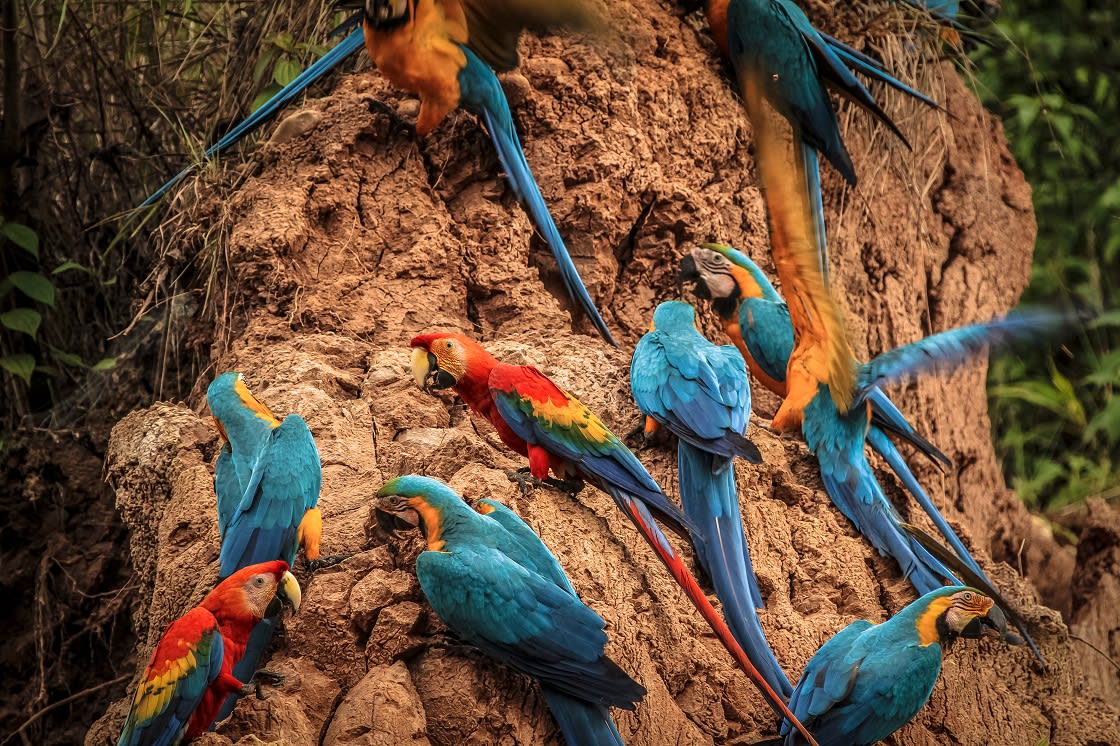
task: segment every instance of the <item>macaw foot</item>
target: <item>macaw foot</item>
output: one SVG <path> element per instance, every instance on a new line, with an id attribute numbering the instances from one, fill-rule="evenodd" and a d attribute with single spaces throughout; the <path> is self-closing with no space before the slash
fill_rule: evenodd
<path id="1" fill-rule="evenodd" d="M 570 496 L 575 496 L 583 489 L 585 485 L 583 481 L 578 479 L 572 480 L 565 480 L 549 477 L 544 480 L 545 484 L 549 485 Z"/>
<path id="2" fill-rule="evenodd" d="M 415 125 L 405 119 L 394 109 L 380 100 L 370 97 L 364 99 L 370 114 L 383 114 L 389 119 L 391 126 L 391 135 L 395 135 L 398 132 L 402 131 L 410 134 L 413 138 L 417 137 Z"/>
<path id="3" fill-rule="evenodd" d="M 245 685 L 241 691 L 240 696 L 247 696 L 254 693 L 257 699 L 264 700 L 266 696 L 263 690 L 263 686 L 279 687 L 285 680 L 285 675 L 278 672 L 265 669 L 261 669 L 255 672 L 251 680 Z"/>
<path id="4" fill-rule="evenodd" d="M 352 552 L 350 553 L 344 553 L 318 558 L 314 560 L 305 560 L 306 567 L 309 572 L 314 573 L 322 569 L 336 565 L 355 554 Z"/>
<path id="5" fill-rule="evenodd" d="M 623 439 L 625 441 L 630 441 L 639 435 L 643 435 L 645 430 L 645 423 L 644 419 L 636 425 L 636 426 L 626 433 Z M 643 438 L 643 443 L 645 442 L 646 438 Z"/>
<path id="6" fill-rule="evenodd" d="M 481 660 L 485 657 L 479 649 L 473 645 L 462 642 L 456 639 L 438 640 L 430 643 L 426 646 L 428 650 L 441 650 L 456 656 L 468 658 L 472 660 Z"/>
<path id="7" fill-rule="evenodd" d="M 517 485 L 522 495 L 527 497 L 534 489 L 542 484 L 541 481 L 533 477 L 528 467 L 523 467 L 511 472 L 506 472 L 507 478 Z"/>

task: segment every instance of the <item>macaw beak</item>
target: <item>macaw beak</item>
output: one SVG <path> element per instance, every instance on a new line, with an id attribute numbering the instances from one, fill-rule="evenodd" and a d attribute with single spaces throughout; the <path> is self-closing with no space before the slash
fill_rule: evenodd
<path id="1" fill-rule="evenodd" d="M 1019 645 L 1024 644 L 1024 640 L 1016 633 L 1008 629 L 1008 622 L 1005 614 L 999 606 L 993 605 L 985 616 L 974 618 L 962 631 L 960 636 L 972 639 L 976 639 L 988 635 L 993 635 L 998 637 L 1008 644 L 1013 645 Z"/>
<path id="2" fill-rule="evenodd" d="M 378 525 L 382 532 L 390 536 L 396 537 L 399 532 L 407 532 L 422 527 L 419 514 L 415 509 L 397 507 L 390 509 L 383 507 L 386 501 L 379 499 L 374 504 L 374 511 Z M 389 495 L 378 495 L 383 498 L 388 496 Z"/>
<path id="3" fill-rule="evenodd" d="M 295 577 L 290 571 L 286 571 L 279 582 L 275 595 L 266 611 L 267 618 L 281 615 L 285 607 L 290 608 L 293 615 L 297 613 L 302 599 L 301 589 Z"/>
<path id="4" fill-rule="evenodd" d="M 439 368 L 437 357 L 422 347 L 415 347 L 412 354 L 412 371 L 414 380 L 419 387 L 427 392 L 450 388 L 454 386 L 457 382 L 453 376 Z"/>
<path id="5" fill-rule="evenodd" d="M 687 255 L 681 260 L 677 280 L 678 291 L 687 290 L 699 298 L 710 299 L 710 294 L 706 285 L 702 280 L 695 261 L 691 255 Z"/>

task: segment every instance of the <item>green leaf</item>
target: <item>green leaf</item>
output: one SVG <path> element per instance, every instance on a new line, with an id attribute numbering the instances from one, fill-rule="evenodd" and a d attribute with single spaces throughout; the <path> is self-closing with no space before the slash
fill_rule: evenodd
<path id="1" fill-rule="evenodd" d="M 103 371 L 107 371 L 115 367 L 117 362 L 115 358 L 104 358 L 91 366 L 91 370 L 100 372 Z"/>
<path id="2" fill-rule="evenodd" d="M 30 385 L 30 379 L 32 374 L 35 369 L 35 361 L 32 355 L 21 353 L 0 357 L 0 367 L 12 374 L 24 380 L 26 384 Z"/>
<path id="3" fill-rule="evenodd" d="M 55 287 L 46 277 L 39 273 L 24 271 L 12 272 L 8 277 L 12 284 L 30 298 L 48 305 L 53 305 L 55 300 Z"/>
<path id="4" fill-rule="evenodd" d="M 76 262 L 71 261 L 67 261 L 52 270 L 51 275 L 57 275 L 72 270 L 79 270 L 90 274 L 90 269 Z"/>
<path id="5" fill-rule="evenodd" d="M 37 311 L 27 308 L 17 308 L 0 315 L 0 324 L 9 329 L 26 334 L 34 339 L 41 323 L 42 317 Z"/>
<path id="6" fill-rule="evenodd" d="M 81 357 L 75 354 L 64 351 L 53 347 L 49 347 L 50 353 L 53 358 L 63 364 L 72 367 L 76 367 L 83 368 L 87 367 Z"/>
<path id="7" fill-rule="evenodd" d="M 273 75 L 274 82 L 280 86 L 286 86 L 301 73 L 301 68 L 299 64 L 292 60 L 285 59 L 278 61 L 274 68 Z"/>
<path id="8" fill-rule="evenodd" d="M 25 250 L 37 258 L 39 257 L 39 240 L 35 231 L 27 226 L 18 223 L 10 222 L 5 222 L 0 227 L 0 233 L 19 247 Z"/>

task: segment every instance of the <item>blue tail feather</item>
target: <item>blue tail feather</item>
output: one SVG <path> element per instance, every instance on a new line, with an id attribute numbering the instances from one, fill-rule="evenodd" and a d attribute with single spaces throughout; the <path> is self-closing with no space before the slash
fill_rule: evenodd
<path id="1" fill-rule="evenodd" d="M 838 56 L 853 69 L 873 79 L 881 82 L 933 108 L 942 108 L 937 101 L 897 79 L 887 72 L 884 64 L 845 44 L 836 38 L 821 32 L 821 36 Z"/>
<path id="2" fill-rule="evenodd" d="M 872 408 L 872 423 L 888 432 L 905 440 L 917 448 L 940 468 L 952 466 L 952 462 L 946 454 L 917 432 L 882 389 L 874 388 L 868 392 L 866 397 Z"/>
<path id="3" fill-rule="evenodd" d="M 878 428 L 873 426 L 868 431 L 867 440 L 876 451 L 881 455 L 929 517 L 955 552 L 971 569 L 990 583 L 991 582 L 964 545 L 935 506 L 929 496 L 916 479 L 905 460 L 888 436 Z"/>
<path id="4" fill-rule="evenodd" d="M 809 197 L 809 205 L 815 226 L 815 237 L 821 269 L 824 276 L 827 280 L 829 269 L 827 243 L 819 161 L 816 149 L 802 140 L 800 147 L 802 162 L 805 175 L 807 193 Z"/>
<path id="5" fill-rule="evenodd" d="M 467 56 L 467 64 L 459 74 L 462 106 L 482 119 L 493 142 L 503 169 L 514 191 L 552 251 L 569 295 L 590 319 L 603 338 L 614 346 L 618 345 L 589 294 L 554 222 L 524 155 L 506 98 L 493 71 L 466 47 L 461 47 Z"/>
<path id="6" fill-rule="evenodd" d="M 580 700 L 546 686 L 542 686 L 542 693 L 569 746 L 625 746 L 622 738 L 607 707 Z"/>
<path id="7" fill-rule="evenodd" d="M 276 112 L 351 54 L 362 48 L 364 41 L 363 31 L 359 27 L 340 42 L 236 126 L 206 150 L 201 160 L 205 161 L 228 148 L 269 119 Z M 138 207 L 143 208 L 155 203 L 184 177 L 195 169 L 196 165 L 191 163 L 159 188 Z"/>
<path id="8" fill-rule="evenodd" d="M 722 606 L 724 617 L 733 634 L 755 666 L 775 691 L 787 699 L 792 691 L 792 686 L 765 637 L 756 609 L 762 606 L 761 596 L 753 570 L 743 528 L 733 466 L 716 473 L 713 469 L 713 462 L 720 458 L 680 440 L 678 447 L 678 464 L 682 505 L 686 513 L 703 531 L 703 540 L 696 541 L 697 555 L 709 576 Z"/>

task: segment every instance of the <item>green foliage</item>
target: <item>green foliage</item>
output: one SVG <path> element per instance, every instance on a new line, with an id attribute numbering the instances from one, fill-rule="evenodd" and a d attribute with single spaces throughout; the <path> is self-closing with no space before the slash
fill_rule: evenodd
<path id="1" fill-rule="evenodd" d="M 1096 309 L 1103 317 L 1056 353 L 1038 352 L 1021 360 L 994 360 L 989 377 L 993 432 L 1008 480 L 1032 508 L 1052 509 L 1096 495 L 1114 496 L 1120 483 L 1120 396 L 1120 310 L 1120 245 L 1120 140 L 1113 131 L 1120 112 L 1120 46 L 1111 42 L 1111 33 L 1120 26 L 1120 4 L 1082 0 L 1019 0 L 1005 4 L 997 28 L 1006 43 L 974 53 L 978 88 L 987 105 L 1003 117 L 1011 149 L 1032 185 L 1039 228 L 1031 284 L 1023 298 L 1024 303 L 1061 303 Z"/>

